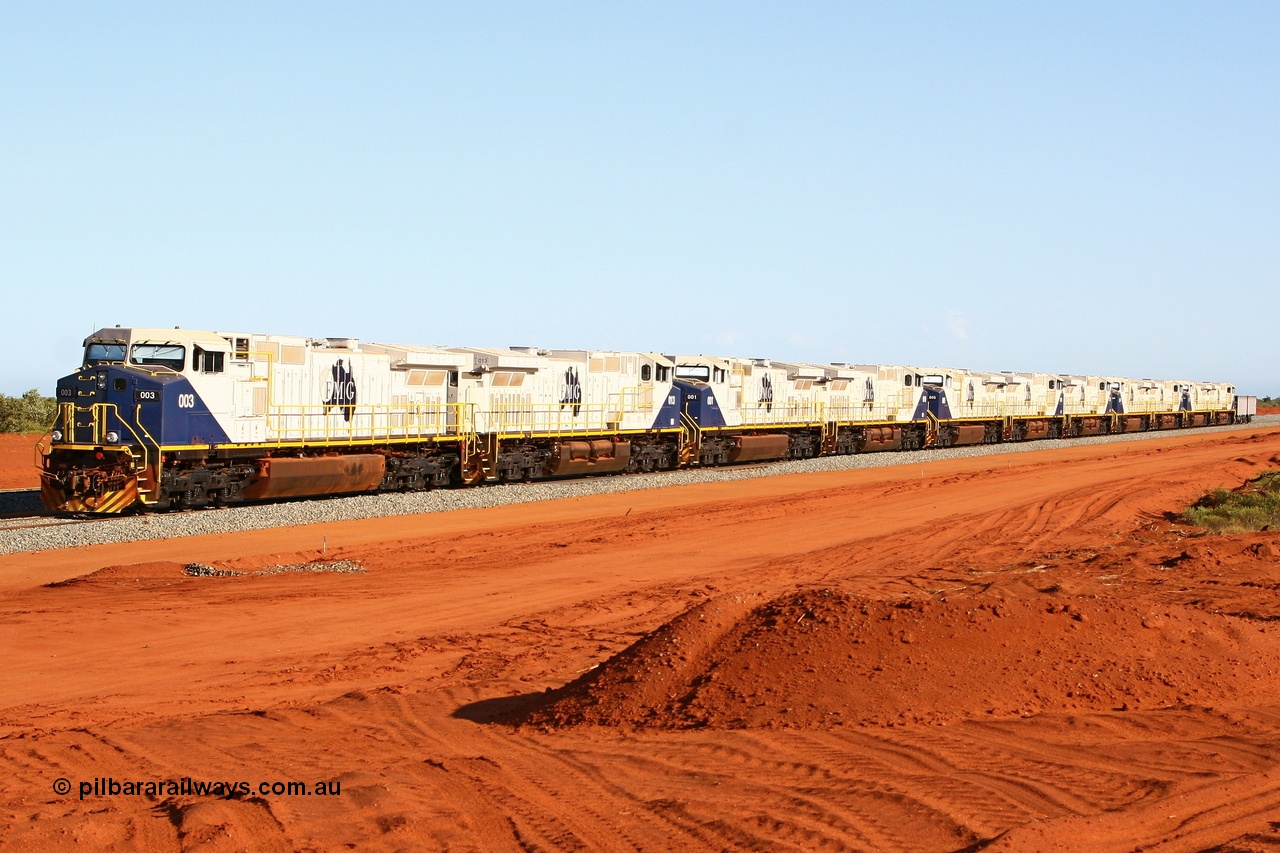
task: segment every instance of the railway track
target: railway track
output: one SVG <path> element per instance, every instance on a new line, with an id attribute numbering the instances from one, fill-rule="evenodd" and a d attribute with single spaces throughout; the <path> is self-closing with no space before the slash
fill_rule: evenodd
<path id="1" fill-rule="evenodd" d="M 24 514 L 4 517 L 0 517 L 0 533 L 8 531 L 49 528 L 72 525 L 90 524 L 120 519 L 120 516 L 89 517 L 85 518 L 76 517 L 67 518 L 34 514 L 28 515 Z"/>
<path id="2" fill-rule="evenodd" d="M 754 463 L 705 469 L 688 469 L 621 476 L 605 476 L 417 492 L 390 492 L 264 502 L 223 507 L 99 517 L 62 517 L 49 515 L 40 507 L 36 490 L 0 491 L 0 554 L 190 536 L 391 516 L 482 508 L 579 496 L 777 475 L 904 465 L 923 465 L 931 461 L 974 456 L 1015 454 L 1059 447 L 1141 441 L 1167 436 L 1171 433 L 1137 433 L 1124 435 L 938 449 L 917 453 L 872 453 L 773 463 Z M 1270 430 L 1280 425 L 1280 415 L 1258 418 L 1253 424 L 1187 429 L 1178 434 L 1209 433 L 1228 434 L 1237 430 Z"/>
<path id="3" fill-rule="evenodd" d="M 163 518 L 283 504 L 300 500 L 321 502 L 366 496 L 373 494 L 412 494 L 401 492 L 378 492 L 311 496 L 301 499 L 295 498 L 239 503 L 228 506 L 208 506 L 191 509 L 173 509 L 147 513 L 129 512 L 98 516 L 85 513 L 68 515 L 51 513 L 42 507 L 25 510 L 0 511 L 0 531 L 37 528 L 138 518 Z M 468 487 L 468 491 L 482 492 L 489 489 L 518 488 L 529 484 L 521 483 L 487 483 Z M 32 502 L 38 503 L 38 490 L 0 490 L 0 502 L 6 496 L 20 497 L 29 496 Z M 777 463 L 750 463 L 732 466 L 732 471 L 746 472 L 768 468 Z M 578 481 L 582 478 L 539 481 L 545 485 Z M 677 473 L 677 468 L 670 471 L 647 472 L 648 477 Z M 433 491 L 451 492 L 458 491 L 453 489 L 442 489 Z"/>

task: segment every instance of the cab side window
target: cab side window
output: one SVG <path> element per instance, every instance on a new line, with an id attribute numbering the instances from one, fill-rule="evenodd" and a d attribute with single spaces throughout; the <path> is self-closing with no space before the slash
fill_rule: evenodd
<path id="1" fill-rule="evenodd" d="M 193 347 L 192 367 L 193 371 L 208 373 L 220 373 L 224 371 L 224 364 L 225 354 L 220 351 L 206 351 L 199 347 Z"/>

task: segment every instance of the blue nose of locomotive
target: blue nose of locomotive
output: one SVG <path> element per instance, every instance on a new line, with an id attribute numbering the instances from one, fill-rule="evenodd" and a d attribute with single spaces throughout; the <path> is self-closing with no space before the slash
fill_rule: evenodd
<path id="1" fill-rule="evenodd" d="M 150 432 L 145 415 L 148 403 L 158 406 L 163 397 L 163 384 L 158 377 L 145 371 L 133 370 L 121 365 L 100 365 L 83 369 L 58 381 L 55 395 L 59 408 L 53 436 L 54 444 L 99 447 L 141 444 L 143 434 Z"/>

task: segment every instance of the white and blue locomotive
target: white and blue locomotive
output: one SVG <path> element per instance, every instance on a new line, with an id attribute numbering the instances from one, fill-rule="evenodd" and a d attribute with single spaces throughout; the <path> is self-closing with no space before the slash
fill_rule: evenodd
<path id="1" fill-rule="evenodd" d="M 1251 417 L 1253 411 L 1229 384 L 876 365 L 817 365 L 749 359 L 630 352 L 364 344 L 355 339 L 119 327 L 100 330 L 86 339 L 82 368 L 57 382 L 57 416 L 46 439 L 41 483 L 42 501 L 50 511 L 101 513 L 222 505 L 255 500 L 531 480 L 868 452 L 1224 424 Z"/>

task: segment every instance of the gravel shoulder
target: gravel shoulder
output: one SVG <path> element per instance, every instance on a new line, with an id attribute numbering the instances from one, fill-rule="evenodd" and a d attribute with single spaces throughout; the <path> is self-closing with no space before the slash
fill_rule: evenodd
<path id="1" fill-rule="evenodd" d="M 1152 433 L 942 449 L 903 453 L 891 452 L 821 458 L 739 468 L 701 469 L 642 475 L 606 476 L 565 481 L 408 493 L 381 494 L 307 500 L 176 513 L 163 513 L 79 522 L 51 518 L 12 520 L 0 520 L 0 555 L 133 541 L 171 538 L 332 522 L 491 507 L 712 482 L 721 482 L 796 474 L 927 464 L 934 461 L 1035 452 L 1062 447 L 1148 441 L 1201 434 L 1218 434 L 1241 430 L 1269 429 L 1280 426 L 1280 415 L 1258 416 L 1249 424 Z M 0 513 L 28 512 L 40 507 L 36 490 L 0 492 Z"/>

